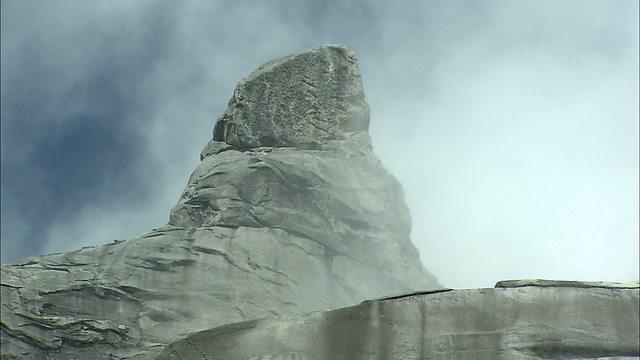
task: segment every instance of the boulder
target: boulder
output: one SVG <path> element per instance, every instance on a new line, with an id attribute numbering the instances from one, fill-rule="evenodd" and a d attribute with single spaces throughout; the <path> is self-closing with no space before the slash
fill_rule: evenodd
<path id="1" fill-rule="evenodd" d="M 213 140 L 222 141 L 237 148 L 252 148 L 264 146 L 275 147 L 289 146 L 313 148 L 326 140 L 341 139 L 345 133 L 363 131 L 367 131 L 369 124 L 369 107 L 365 97 L 356 58 L 353 51 L 342 45 L 325 45 L 271 61 L 261 66 L 238 84 L 226 110 L 215 126 Z"/>

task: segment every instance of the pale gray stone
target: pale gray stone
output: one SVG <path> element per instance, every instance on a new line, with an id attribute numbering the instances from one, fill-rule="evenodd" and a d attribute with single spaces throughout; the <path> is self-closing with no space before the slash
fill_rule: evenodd
<path id="1" fill-rule="evenodd" d="M 230 149 L 204 159 L 194 172 L 179 202 L 171 212 L 170 225 L 186 228 L 200 227 L 253 228 L 277 228 L 297 237 L 313 240 L 335 254 L 332 263 L 332 268 L 346 271 L 362 264 L 376 268 L 403 283 L 408 282 L 416 289 L 429 288 L 437 284 L 434 278 L 423 270 L 417 251 L 410 240 L 410 216 L 405 203 L 401 185 L 374 158 L 366 132 L 349 136 L 332 150 L 309 150 L 290 148 L 258 148 L 242 151 Z M 367 282 L 357 286 L 363 287 L 363 291 L 372 284 Z"/>
<path id="2" fill-rule="evenodd" d="M 354 52 L 343 45 L 325 45 L 271 61 L 261 66 L 237 85 L 227 110 L 217 123 L 214 130 L 214 140 L 223 141 L 238 148 L 251 148 L 265 146 L 281 147 L 288 146 L 315 148 L 325 140 L 341 139 L 345 133 L 363 131 L 367 131 L 369 124 L 369 107 L 365 97 L 360 74 Z"/>
<path id="3" fill-rule="evenodd" d="M 275 228 L 227 227 L 207 226 L 189 229 L 167 226 L 134 240 L 83 249 L 67 253 L 30 258 L 2 267 L 2 344 L 3 358 L 72 358 L 93 359 L 126 358 L 153 358 L 162 346 L 191 332 L 230 323 L 284 313 L 300 313 L 351 305 L 370 297 L 412 288 L 408 280 L 395 278 L 372 260 L 368 264 L 354 260 L 349 272 L 333 265 L 347 258 L 315 241 Z"/>
<path id="4" fill-rule="evenodd" d="M 418 252 L 409 239 L 411 223 L 400 184 L 382 166 L 372 151 L 368 132 L 368 111 L 353 51 L 340 46 L 323 46 L 270 62 L 239 83 L 227 112 L 216 125 L 215 137 L 203 148 L 200 165 L 194 171 L 177 205 L 172 210 L 168 224 L 136 239 L 64 253 L 33 257 L 2 266 L 2 359 L 35 359 L 154 359 L 162 347 L 191 333 L 226 324 L 282 314 L 296 314 L 348 306 L 373 297 L 415 290 L 441 288 L 436 279 L 422 267 Z"/>
<path id="5" fill-rule="evenodd" d="M 239 83 L 227 110 L 215 126 L 214 135 L 200 154 L 202 160 L 170 215 L 169 223 L 138 238 L 64 253 L 33 257 L 1 266 L 1 333 L 2 359 L 155 359 L 164 348 L 163 359 L 247 359 L 532 358 L 620 358 L 638 355 L 638 285 L 524 279 L 497 283 L 496 289 L 445 290 L 423 266 L 409 237 L 411 224 L 400 183 L 382 167 L 372 150 L 368 131 L 368 109 L 353 51 L 331 44 L 268 62 Z"/>
<path id="6" fill-rule="evenodd" d="M 637 283 L 624 285 L 550 281 L 545 281 L 541 286 L 525 280 L 521 286 L 512 281 L 511 286 L 492 289 L 445 290 L 428 293 L 400 295 L 372 301 L 366 301 L 356 306 L 325 312 L 275 317 L 229 325 L 197 333 L 166 347 L 157 360 L 173 360 L 203 358 L 235 360 L 240 359 L 593 359 L 636 359 L 640 356 L 639 327 L 639 291 Z"/>

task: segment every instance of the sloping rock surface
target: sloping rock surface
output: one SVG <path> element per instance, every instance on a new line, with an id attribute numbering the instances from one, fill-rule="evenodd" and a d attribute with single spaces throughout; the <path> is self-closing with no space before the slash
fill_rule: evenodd
<path id="1" fill-rule="evenodd" d="M 269 359 L 274 360 L 297 359 L 596 359 L 636 359 L 640 357 L 639 294 L 638 284 L 628 285 L 534 280 L 500 282 L 494 289 L 448 290 L 402 295 L 364 302 L 356 306 L 336 310 L 300 315 L 288 315 L 229 325 L 194 334 L 167 347 L 157 359 Z"/>
<path id="2" fill-rule="evenodd" d="M 155 359 L 162 347 L 195 331 L 267 316 L 304 313 L 353 305 L 369 298 L 412 290 L 441 288 L 436 279 L 423 268 L 417 251 L 409 239 L 410 220 L 400 184 L 382 166 L 373 153 L 368 134 L 368 110 L 355 57 L 348 48 L 331 44 L 269 62 L 239 83 L 227 110 L 216 124 L 213 137 L 202 152 L 200 162 L 166 225 L 133 240 L 64 253 L 33 257 L 1 266 L 2 319 L 1 324 L 2 359 Z"/>

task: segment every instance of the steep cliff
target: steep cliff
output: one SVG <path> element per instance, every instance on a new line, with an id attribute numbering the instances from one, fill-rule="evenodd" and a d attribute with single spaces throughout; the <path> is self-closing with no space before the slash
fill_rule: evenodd
<path id="1" fill-rule="evenodd" d="M 216 123 L 212 139 L 201 153 L 201 162 L 192 175 L 177 205 L 171 212 L 169 223 L 136 239 L 64 253 L 33 257 L 2 266 L 2 358 L 57 359 L 153 359 L 166 344 L 182 339 L 193 332 L 227 324 L 281 314 L 295 314 L 349 306 L 370 298 L 408 291 L 441 288 L 436 279 L 425 270 L 410 239 L 410 220 L 400 183 L 383 168 L 373 152 L 368 134 L 369 112 L 354 52 L 344 47 L 329 44 L 266 63 L 238 84 L 226 112 Z"/>

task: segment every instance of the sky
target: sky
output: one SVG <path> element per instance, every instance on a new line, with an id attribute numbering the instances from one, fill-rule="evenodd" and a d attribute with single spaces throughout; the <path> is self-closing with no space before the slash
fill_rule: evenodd
<path id="1" fill-rule="evenodd" d="M 3 264 L 25 257 L 109 243 L 116 239 L 130 239 L 165 224 L 199 159 L 199 153 L 211 137 L 215 120 L 224 112 L 237 82 L 268 60 L 326 43 L 343 43 L 356 51 L 371 112 L 370 132 L 376 154 L 403 185 L 413 221 L 412 238 L 427 269 L 449 288 L 491 287 L 499 280 L 536 278 L 636 282 L 639 276 L 638 109 L 638 0 L 402 1 L 142 1 L 55 1 L 6 0 L 1 2 L 1 256 Z"/>

